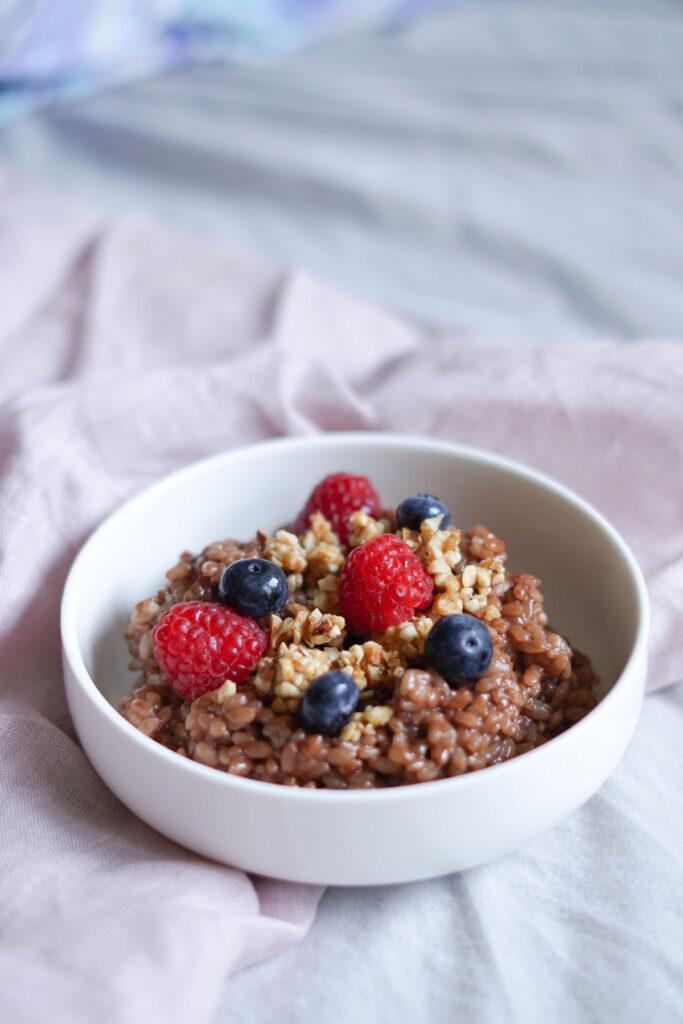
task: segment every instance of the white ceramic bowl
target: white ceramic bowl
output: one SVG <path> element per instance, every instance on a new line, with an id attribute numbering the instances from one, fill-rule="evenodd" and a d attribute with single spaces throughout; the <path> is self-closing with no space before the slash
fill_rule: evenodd
<path id="1" fill-rule="evenodd" d="M 71 714 L 85 751 L 107 785 L 135 813 L 163 834 L 206 856 L 256 873 L 298 881 L 346 885 L 393 883 L 438 875 L 475 865 L 512 850 L 546 830 L 587 800 L 614 769 L 635 728 L 644 689 L 648 611 L 646 590 L 637 563 L 619 535 L 593 508 L 558 484 L 521 465 L 466 447 L 392 435 L 348 433 L 286 439 L 234 451 L 193 464 L 147 489 L 110 516 L 89 539 L 74 562 L 64 591 L 61 618 L 65 680 Z M 344 792 L 288 788 L 234 777 L 177 756 L 137 731 L 116 712 L 116 704 L 132 683 L 123 631 L 135 602 L 156 592 L 181 549 L 199 549 L 220 536 L 250 537 L 258 526 L 269 529 L 292 519 L 315 482 L 328 472 L 342 469 L 369 475 L 387 504 L 420 490 L 435 492 L 450 505 L 457 523 L 468 527 L 482 520 L 507 542 L 511 566 L 540 576 L 552 624 L 591 656 L 603 680 L 601 702 L 583 720 L 544 746 L 508 762 L 462 777 L 387 790 Z"/>

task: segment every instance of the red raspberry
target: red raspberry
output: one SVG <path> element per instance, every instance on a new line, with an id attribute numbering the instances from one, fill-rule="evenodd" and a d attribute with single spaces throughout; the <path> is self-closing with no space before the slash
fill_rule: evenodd
<path id="1" fill-rule="evenodd" d="M 380 631 L 388 627 L 412 619 L 415 610 L 427 607 L 431 601 L 433 592 L 433 580 L 425 571 L 419 558 L 404 541 L 392 534 L 383 534 L 352 550 L 342 566 L 338 589 L 340 609 L 350 628 L 359 633 Z"/>
<path id="2" fill-rule="evenodd" d="M 173 606 L 161 617 L 153 632 L 153 647 L 154 657 L 176 691 L 184 700 L 191 702 L 204 693 L 216 689 L 226 678 L 240 684 L 250 675 L 264 652 L 268 638 L 255 621 L 219 604 L 197 601 L 179 603 Z"/>
<path id="3" fill-rule="evenodd" d="M 353 511 L 361 510 L 371 515 L 376 515 L 380 507 L 380 498 L 368 478 L 345 473 L 335 473 L 327 476 L 316 485 L 295 524 L 296 532 L 301 533 L 308 528 L 310 515 L 319 510 L 331 523 L 341 542 L 345 544 L 348 539 L 348 518 Z"/>

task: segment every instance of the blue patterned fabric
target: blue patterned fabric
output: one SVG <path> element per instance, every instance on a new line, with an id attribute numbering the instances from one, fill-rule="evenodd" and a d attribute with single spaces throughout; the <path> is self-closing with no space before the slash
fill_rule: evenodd
<path id="1" fill-rule="evenodd" d="M 172 70 L 189 63 L 227 61 L 254 63 L 284 56 L 331 32 L 352 28 L 369 29 L 396 25 L 445 1 L 441 0 L 5 0 L 0 3 L 0 122 L 37 105 L 83 96 L 111 84 Z"/>

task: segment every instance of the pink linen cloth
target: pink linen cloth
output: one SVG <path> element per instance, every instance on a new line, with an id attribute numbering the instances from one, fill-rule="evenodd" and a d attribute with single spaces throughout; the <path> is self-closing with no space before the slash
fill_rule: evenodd
<path id="1" fill-rule="evenodd" d="M 651 689 L 683 679 L 683 348 L 671 341 L 523 349 L 426 334 L 297 273 L 281 273 L 244 263 L 222 250 L 170 237 L 139 223 L 108 226 L 35 192 L 23 192 L 0 179 L 0 586 L 3 614 L 0 629 L 0 817 L 0 1019 L 8 1021 L 210 1021 L 224 975 L 284 947 L 303 935 L 315 912 L 319 889 L 260 880 L 203 860 L 170 843 L 134 818 L 101 784 L 76 742 L 64 699 L 59 652 L 58 609 L 62 584 L 76 550 L 95 525 L 127 496 L 189 460 L 269 436 L 345 428 L 397 430 L 462 441 L 517 457 L 558 477 L 588 498 L 620 527 L 645 569 L 653 602 Z"/>

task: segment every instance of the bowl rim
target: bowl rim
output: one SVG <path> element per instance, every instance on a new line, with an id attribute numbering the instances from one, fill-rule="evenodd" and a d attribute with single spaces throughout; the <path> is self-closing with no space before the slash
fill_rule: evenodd
<path id="1" fill-rule="evenodd" d="M 367 431 L 339 431 L 327 433 L 281 437 L 232 448 L 189 463 L 140 490 L 115 509 L 92 531 L 75 556 L 64 585 L 60 611 L 60 627 L 63 655 L 81 692 L 114 729 L 121 731 L 131 743 L 140 744 L 150 757 L 160 757 L 173 770 L 194 774 L 198 781 L 240 790 L 256 798 L 274 798 L 290 801 L 324 802 L 341 801 L 346 804 L 371 800 L 406 801 L 443 793 L 446 786 L 463 788 L 494 782 L 501 774 L 523 771 L 560 746 L 579 741 L 589 725 L 605 715 L 627 684 L 632 666 L 645 654 L 649 627 L 649 602 L 646 584 L 634 555 L 615 527 L 591 504 L 560 482 L 520 461 L 473 446 L 407 434 Z M 282 785 L 236 776 L 179 756 L 136 729 L 108 701 L 87 669 L 78 640 L 76 616 L 81 568 L 100 537 L 121 517 L 125 517 L 136 504 L 208 469 L 252 453 L 343 447 L 350 443 L 362 446 L 385 446 L 448 455 L 502 469 L 562 498 L 596 524 L 627 566 L 636 599 L 638 621 L 630 652 L 621 672 L 608 692 L 590 712 L 564 732 L 541 746 L 509 760 L 478 771 L 422 784 L 355 790 L 317 789 Z"/>

